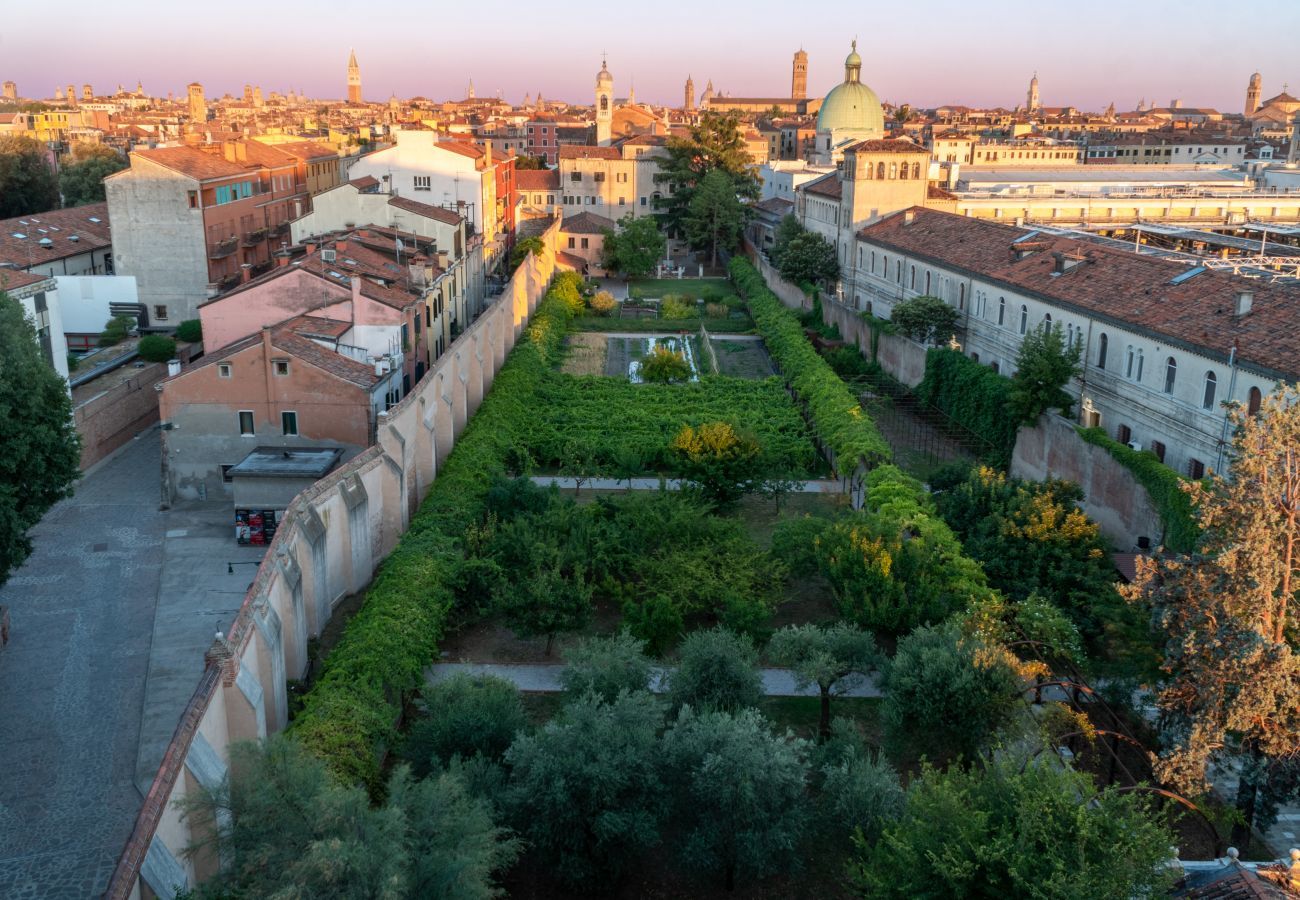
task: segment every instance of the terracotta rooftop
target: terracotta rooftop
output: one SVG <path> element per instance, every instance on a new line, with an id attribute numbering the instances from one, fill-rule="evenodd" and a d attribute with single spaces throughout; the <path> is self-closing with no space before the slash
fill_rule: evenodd
<path id="1" fill-rule="evenodd" d="M 846 148 L 845 152 L 885 152 L 908 153 L 923 153 L 928 152 L 925 148 L 910 140 L 898 138 L 896 139 L 878 139 L 862 141 Z"/>
<path id="2" fill-rule="evenodd" d="M 482 158 L 485 154 L 483 149 L 475 144 L 467 142 L 457 141 L 439 141 L 436 146 L 439 148 L 465 156 L 476 160 Z"/>
<path id="3" fill-rule="evenodd" d="M 617 223 L 612 219 L 589 212 L 583 212 L 573 216 L 564 216 L 561 223 L 560 230 L 566 233 L 577 234 L 600 234 L 604 229 L 617 230 Z"/>
<path id="4" fill-rule="evenodd" d="M 373 176 L 368 175 L 347 182 L 362 192 L 371 191 L 378 188 L 380 184 L 379 180 Z"/>
<path id="5" fill-rule="evenodd" d="M 0 291 L 22 288 L 44 281 L 48 280 L 51 276 L 36 274 L 5 267 L 0 269 Z"/>
<path id="6" fill-rule="evenodd" d="M 310 161 L 318 161 L 326 159 L 338 159 L 338 152 L 329 146 L 309 141 L 297 141 L 271 145 L 282 152 L 299 159 Z"/>
<path id="7" fill-rule="evenodd" d="M 342 335 L 347 333 L 353 326 L 351 322 L 327 317 L 306 314 L 284 322 L 282 326 L 304 337 L 325 339 L 337 341 Z"/>
<path id="8" fill-rule="evenodd" d="M 109 220 L 106 202 L 87 205 L 0 220 L 0 263 L 11 263 L 14 267 L 25 269 L 31 266 L 111 246 Z"/>
<path id="9" fill-rule="evenodd" d="M 1043 299 L 1059 306 L 1125 326 L 1208 357 L 1225 361 L 1235 344 L 1238 362 L 1269 376 L 1294 381 L 1300 378 L 1300 287 L 1238 277 L 1220 271 L 1204 270 L 1173 283 L 1175 278 L 1193 272 L 1186 265 L 1072 238 L 1040 232 L 1032 244 L 1039 249 L 1017 260 L 1015 240 L 1032 231 L 918 207 L 906 213 L 896 213 L 860 230 L 859 238 Z M 1252 311 L 1242 317 L 1234 315 L 1235 299 L 1239 290 L 1253 293 Z M 1078 256 L 1081 261 L 1062 274 L 1054 272 L 1059 254 Z"/>
<path id="10" fill-rule="evenodd" d="M 272 346 L 341 379 L 367 389 L 373 386 L 382 376 L 377 376 L 372 366 L 354 360 L 302 336 L 291 327 L 290 321 L 272 329 Z"/>
<path id="11" fill-rule="evenodd" d="M 787 199 L 778 197 L 771 197 L 754 204 L 754 208 L 762 211 L 775 213 L 781 215 L 792 211 L 794 206 L 793 202 Z"/>
<path id="12" fill-rule="evenodd" d="M 842 196 L 842 184 L 837 173 L 832 172 L 802 186 L 802 190 L 807 193 L 839 200 Z"/>
<path id="13" fill-rule="evenodd" d="M 558 191 L 560 186 L 559 170 L 551 169 L 540 169 L 526 170 L 516 170 L 516 188 L 520 191 Z"/>
<path id="14" fill-rule="evenodd" d="M 394 196 L 388 201 L 388 205 L 414 213 L 420 216 L 454 226 L 459 224 L 463 219 L 460 215 L 448 209 L 402 197 Z"/>
<path id="15" fill-rule="evenodd" d="M 220 179 L 248 175 L 249 171 L 248 166 L 226 161 L 222 156 L 187 147 L 170 147 L 133 151 L 131 155 L 145 159 L 186 176 L 200 181 L 212 179 Z"/>
<path id="16" fill-rule="evenodd" d="M 584 145 L 567 144 L 560 146 L 559 159 L 598 159 L 619 160 L 623 158 L 619 149 L 615 147 L 603 147 Z"/>

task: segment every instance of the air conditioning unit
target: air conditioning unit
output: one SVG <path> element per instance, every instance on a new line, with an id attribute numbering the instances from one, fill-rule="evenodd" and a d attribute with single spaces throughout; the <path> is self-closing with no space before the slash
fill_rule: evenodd
<path id="1" fill-rule="evenodd" d="M 1131 449 L 1139 452 L 1143 449 L 1142 445 L 1140 441 L 1130 441 L 1127 446 Z"/>
<path id="2" fill-rule="evenodd" d="M 322 249 L 320 252 L 322 262 L 329 263 L 334 263 L 336 260 L 336 249 Z"/>

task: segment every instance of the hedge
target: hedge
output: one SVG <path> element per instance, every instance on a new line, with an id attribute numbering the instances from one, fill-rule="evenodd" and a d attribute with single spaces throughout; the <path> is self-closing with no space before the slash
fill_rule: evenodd
<path id="1" fill-rule="evenodd" d="M 1165 529 L 1164 544 L 1168 550 L 1180 553 L 1192 552 L 1200 533 L 1190 498 L 1183 487 L 1187 480 L 1162 463 L 1150 451 L 1137 451 L 1113 439 L 1100 427 L 1086 428 L 1075 426 L 1084 441 L 1104 449 L 1131 473 L 1147 492 L 1156 506 Z"/>
<path id="2" fill-rule="evenodd" d="M 850 475 L 860 459 L 872 467 L 891 458 L 889 445 L 853 394 L 806 338 L 798 320 L 767 287 L 762 277 L 747 260 L 737 257 L 731 262 L 730 272 L 738 290 L 748 301 L 750 311 L 769 352 L 791 387 L 806 406 L 819 437 L 832 452 L 841 475 Z"/>
<path id="3" fill-rule="evenodd" d="M 502 470 L 513 441 L 507 422 L 532 411 L 531 397 L 558 357 L 565 332 L 576 274 L 559 275 L 535 313 L 522 339 L 498 375 L 490 392 L 460 438 L 399 545 L 382 564 L 358 613 L 349 623 L 291 727 L 295 737 L 325 762 L 331 772 L 346 783 L 364 783 L 373 793 L 383 789 L 378 755 L 392 742 L 405 698 L 422 685 L 425 667 L 433 660 L 454 598 L 452 584 L 462 556 L 458 538 L 480 513 L 492 475 Z"/>
<path id="4" fill-rule="evenodd" d="M 946 348 L 931 348 L 927 353 L 924 379 L 914 390 L 917 397 L 941 410 L 952 419 L 992 444 L 994 456 L 989 462 L 1004 470 L 1008 468 L 1015 446 L 1018 424 L 1006 411 L 1011 391 L 1011 380 L 954 350 Z"/>

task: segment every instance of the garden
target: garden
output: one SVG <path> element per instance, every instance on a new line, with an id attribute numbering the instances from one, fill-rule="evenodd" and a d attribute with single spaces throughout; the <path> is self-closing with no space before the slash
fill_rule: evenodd
<path id="1" fill-rule="evenodd" d="M 299 704 L 287 735 L 241 749 L 239 782 L 194 802 L 193 815 L 227 815 L 220 851 L 231 862 L 211 895 L 269 895 L 289 885 L 304 895 L 422 897 L 566 897 L 1003 896 L 1080 897 L 1155 896 L 1172 882 L 1167 855 L 1201 824 L 1118 777 L 1102 732 L 1068 691 L 1044 689 L 1060 674 L 1104 676 L 1117 687 L 1151 677 L 1162 656 L 1149 619 L 1160 603 L 1137 590 L 1122 598 L 1098 527 L 1079 512 L 1075 485 L 1016 481 L 997 468 L 950 465 L 923 483 L 891 463 L 891 449 L 850 388 L 746 261 L 733 261 L 729 291 L 743 298 L 755 335 L 738 350 L 637 338 L 616 353 L 574 328 L 595 317 L 577 276 L 558 276 L 412 521 Z M 441 651 L 472 664 L 546 660 L 559 668 L 560 691 L 526 694 L 509 680 L 473 672 L 430 681 Z M 799 493 L 800 481 L 827 472 L 861 481 L 862 508 L 850 509 L 845 496 Z M 592 490 L 581 483 L 593 476 L 662 478 L 658 490 Z M 541 488 L 530 476 L 547 470 L 572 475 L 577 489 Z M 633 346 L 645 365 L 678 372 L 673 378 L 633 380 Z M 791 679 L 807 696 L 772 696 L 773 672 Z M 652 357 L 688 355 L 687 372 Z M 1157 781 L 1148 756 L 1136 779 Z M 297 797 L 291 817 L 276 798 Z M 763 378 L 755 353 L 777 374 Z M 718 375 L 699 363 L 716 354 Z"/>

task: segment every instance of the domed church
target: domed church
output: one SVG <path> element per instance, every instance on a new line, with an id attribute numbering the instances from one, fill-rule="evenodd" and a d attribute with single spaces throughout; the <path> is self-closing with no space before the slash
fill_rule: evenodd
<path id="1" fill-rule="evenodd" d="M 824 99 L 817 117 L 815 162 L 826 166 L 840 162 L 844 148 L 860 141 L 883 138 L 885 133 L 883 112 L 879 99 L 873 90 L 861 82 L 862 59 L 857 52 L 854 39 L 851 52 L 846 59 L 844 81 L 832 89 Z"/>

